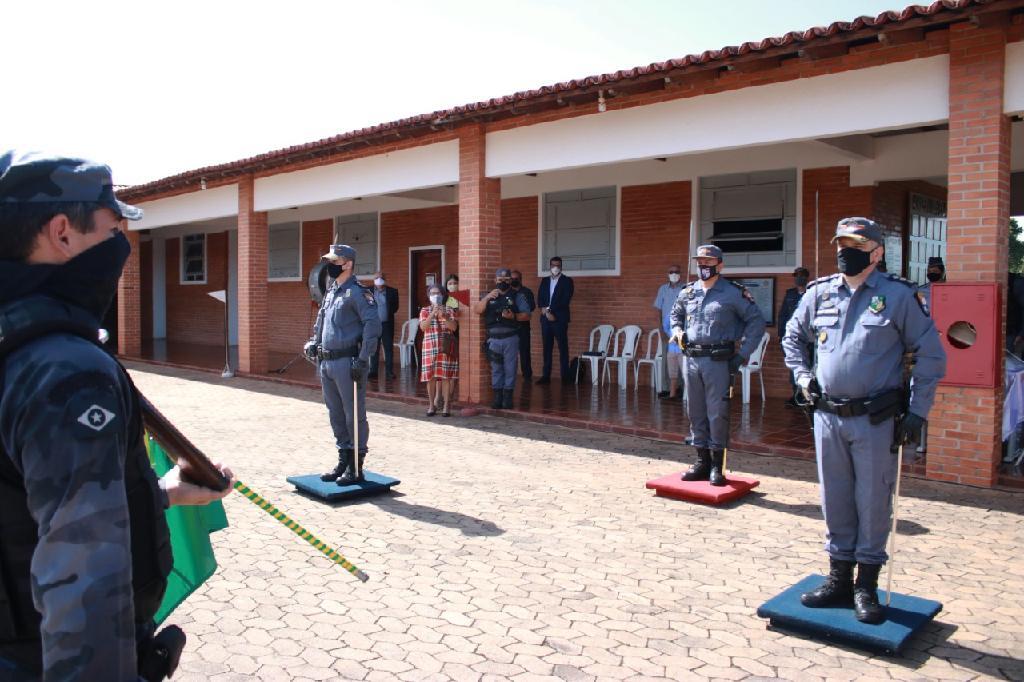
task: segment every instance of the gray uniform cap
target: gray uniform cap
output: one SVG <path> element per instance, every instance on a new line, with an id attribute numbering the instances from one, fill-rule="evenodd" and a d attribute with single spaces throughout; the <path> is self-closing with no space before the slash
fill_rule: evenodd
<path id="1" fill-rule="evenodd" d="M 713 244 L 706 244 L 698 247 L 694 259 L 707 257 L 712 258 L 723 259 L 723 253 L 720 247 Z"/>
<path id="2" fill-rule="evenodd" d="M 884 239 L 881 230 L 881 226 L 872 220 L 861 217 L 852 217 L 843 219 L 838 222 L 835 235 L 830 242 L 834 242 L 842 237 L 849 237 L 854 239 L 861 243 L 868 241 L 873 241 L 878 244 L 883 244 Z"/>
<path id="3" fill-rule="evenodd" d="M 0 204 L 61 203 L 97 203 L 112 210 L 122 219 L 138 220 L 143 217 L 143 210 L 116 199 L 110 167 L 102 164 L 79 158 L 62 157 L 33 152 L 9 151 L 0 153 Z"/>
<path id="4" fill-rule="evenodd" d="M 327 253 L 323 254 L 322 258 L 330 261 L 334 261 L 340 258 L 344 258 L 351 261 L 356 261 L 356 253 L 355 249 L 348 245 L 342 244 L 332 244 Z"/>

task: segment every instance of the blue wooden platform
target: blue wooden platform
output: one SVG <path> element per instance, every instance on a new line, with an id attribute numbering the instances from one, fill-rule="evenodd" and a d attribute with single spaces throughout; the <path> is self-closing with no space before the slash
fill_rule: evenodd
<path id="1" fill-rule="evenodd" d="M 779 627 L 820 639 L 836 641 L 872 651 L 897 655 L 912 637 L 933 619 L 942 610 L 942 604 L 936 601 L 901 594 L 893 593 L 891 605 L 887 609 L 887 621 L 878 625 L 865 624 L 857 621 L 852 608 L 806 608 L 800 602 L 800 595 L 817 587 L 826 579 L 820 575 L 810 575 L 766 602 L 757 611 L 758 616 L 769 619 L 769 627 Z M 878 589 L 879 601 L 884 605 L 886 592 Z"/>
<path id="2" fill-rule="evenodd" d="M 287 481 L 292 484 L 301 492 L 331 502 L 385 493 L 401 482 L 397 479 L 366 470 L 363 470 L 365 481 L 345 486 L 340 486 L 333 481 L 325 482 L 320 480 L 320 474 L 313 474 L 287 477 Z"/>

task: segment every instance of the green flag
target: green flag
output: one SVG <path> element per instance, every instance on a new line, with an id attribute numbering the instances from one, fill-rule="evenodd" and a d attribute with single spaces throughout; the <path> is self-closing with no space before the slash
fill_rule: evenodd
<path id="1" fill-rule="evenodd" d="M 210 541 L 209 533 L 225 528 L 228 524 L 222 502 L 216 501 L 204 506 L 172 506 L 165 511 L 166 520 L 169 527 L 173 554 L 173 567 L 168 579 L 168 586 L 155 620 L 157 624 L 162 623 L 170 613 L 215 572 L 217 565 Z M 147 434 L 145 440 L 150 460 L 157 475 L 163 475 L 175 465 L 157 442 Z"/>

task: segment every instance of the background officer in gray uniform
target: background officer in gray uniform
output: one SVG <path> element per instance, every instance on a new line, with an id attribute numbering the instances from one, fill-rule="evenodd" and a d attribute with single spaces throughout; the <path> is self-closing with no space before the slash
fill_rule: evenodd
<path id="1" fill-rule="evenodd" d="M 157 482 L 145 450 L 139 401 L 127 373 L 97 342 L 99 325 L 112 301 L 130 246 L 120 229 L 122 219 L 138 220 L 143 211 L 116 200 L 109 167 L 79 159 L 0 151 L 0 571 L 0 679 L 40 679 L 135 680 L 152 660 L 153 617 L 160 606 L 172 560 L 169 534 L 163 511 L 169 504 L 204 504 L 228 495 L 184 482 L 177 466 Z"/>
<path id="2" fill-rule="evenodd" d="M 714 245 L 703 245 L 698 248 L 696 257 L 700 281 L 689 284 L 680 292 L 671 314 L 672 336 L 687 355 L 685 388 L 691 426 L 692 443 L 697 451 L 698 462 L 682 475 L 682 480 L 709 480 L 713 486 L 723 486 L 726 482 L 722 469 L 725 449 L 728 445 L 729 425 L 729 390 L 735 373 L 755 350 L 763 335 L 765 322 L 751 294 L 743 287 L 720 276 L 724 268 L 722 250 Z"/>
<path id="3" fill-rule="evenodd" d="M 373 291 L 361 285 L 354 274 L 356 251 L 348 245 L 336 244 L 322 257 L 329 262 L 328 274 L 334 280 L 325 296 L 314 325 L 313 336 L 304 346 L 305 355 L 318 363 L 318 373 L 338 452 L 338 462 L 336 468 L 320 476 L 323 481 L 335 480 L 338 485 L 346 485 L 362 480 L 361 468 L 357 475 L 355 464 L 355 447 L 359 448 L 360 462 L 365 461 L 369 430 L 366 416 L 365 393 L 370 354 L 376 352 L 381 326 Z M 359 386 L 359 444 L 353 444 L 351 432 L 354 410 L 353 381 Z"/>
<path id="4" fill-rule="evenodd" d="M 932 404 L 937 383 L 945 373 L 945 356 L 937 333 L 914 284 L 895 275 L 876 272 L 882 253 L 883 236 L 878 225 L 865 217 L 840 220 L 836 230 L 838 274 L 816 280 L 808 288 L 784 333 L 785 364 L 792 370 L 805 399 L 815 404 L 814 429 L 823 511 L 827 527 L 826 550 L 830 557 L 830 575 L 821 587 L 802 596 L 802 603 L 810 608 L 854 604 L 857 619 L 871 624 L 885 621 L 885 611 L 877 602 L 877 575 L 888 557 L 885 550 L 890 527 L 891 504 L 898 463 L 889 446 L 894 442 L 917 442 Z M 905 351 L 915 353 L 908 404 L 902 390 L 903 358 Z M 817 367 L 812 366 L 807 344 L 816 345 Z M 905 414 L 894 430 L 894 417 L 906 410 Z M 858 568 L 855 585 L 853 581 L 854 562 Z"/>
<path id="5" fill-rule="evenodd" d="M 474 303 L 472 309 L 475 314 L 483 315 L 483 322 L 487 330 L 486 350 L 491 364 L 492 373 L 493 409 L 512 409 L 519 350 L 519 323 L 528 321 L 530 313 L 529 302 L 522 291 L 516 292 L 511 289 L 511 271 L 507 268 L 499 268 L 496 272 L 496 287 Z"/>
<path id="6" fill-rule="evenodd" d="M 928 281 L 917 288 L 924 298 L 925 305 L 930 311 L 931 307 L 931 284 L 945 282 L 946 276 L 944 262 L 942 256 L 933 256 L 928 258 L 927 270 L 926 275 Z"/>

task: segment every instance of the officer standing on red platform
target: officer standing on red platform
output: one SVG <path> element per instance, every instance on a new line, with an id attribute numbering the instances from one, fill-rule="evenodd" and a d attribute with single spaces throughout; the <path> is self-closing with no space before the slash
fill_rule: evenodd
<path id="1" fill-rule="evenodd" d="M 735 372 L 748 360 L 763 337 L 765 322 L 752 296 L 743 286 L 721 277 L 723 266 L 723 253 L 717 245 L 703 245 L 697 248 L 698 281 L 688 285 L 680 292 L 671 314 L 672 337 L 687 356 L 685 367 L 685 389 L 691 427 L 691 439 L 699 459 L 681 478 L 686 481 L 708 480 L 712 486 L 725 486 L 724 451 L 728 446 L 730 389 Z"/>
<path id="2" fill-rule="evenodd" d="M 837 262 L 840 273 L 812 281 L 786 328 L 783 343 L 786 365 L 791 369 L 804 398 L 814 405 L 814 434 L 831 573 L 820 587 L 800 597 L 806 607 L 853 606 L 858 621 L 875 624 L 885 621 L 885 610 L 877 599 L 877 581 L 881 567 L 886 561 L 893 490 L 898 472 L 897 458 L 889 450 L 895 436 L 897 443 L 918 442 L 934 398 L 936 387 L 945 372 L 945 355 L 922 296 L 916 290 L 916 285 L 895 275 L 875 272 L 883 253 L 881 228 L 867 218 L 848 218 L 839 222 L 833 242 L 837 242 Z M 907 351 L 915 354 L 908 401 L 902 392 L 903 357 Z M 816 346 L 816 366 L 807 347 Z"/>

